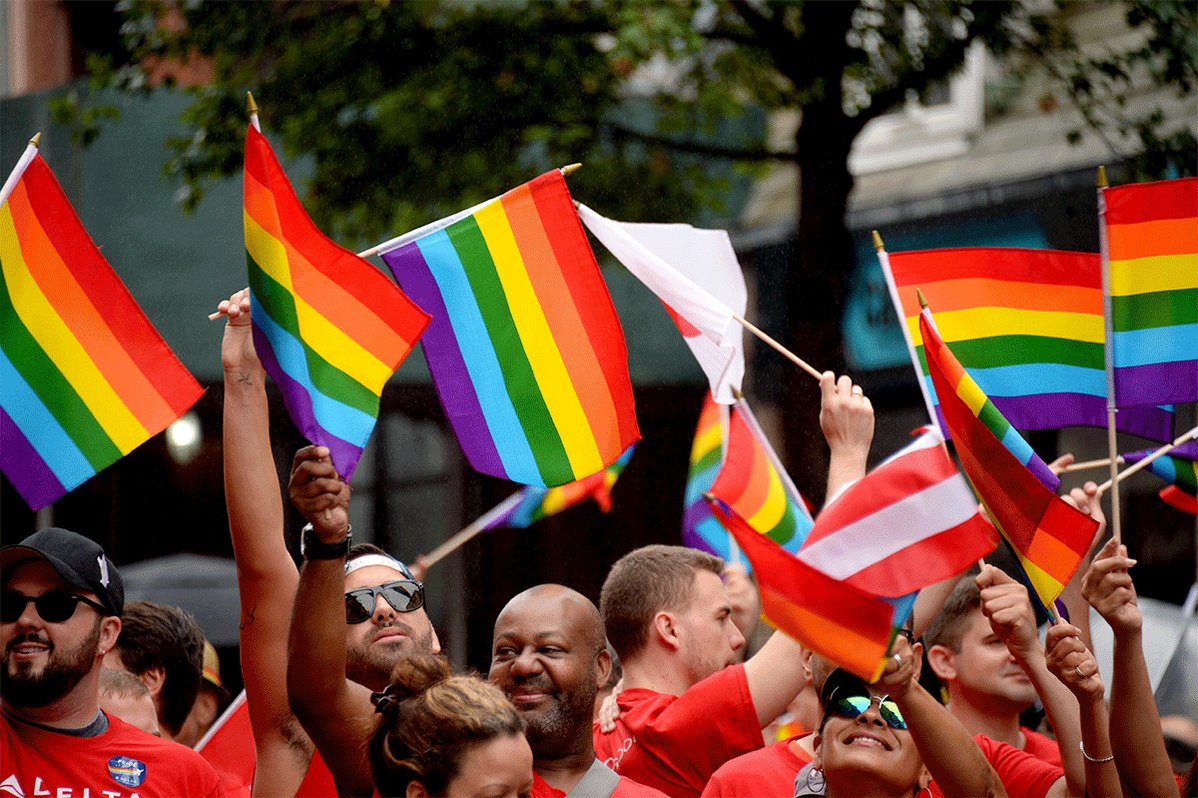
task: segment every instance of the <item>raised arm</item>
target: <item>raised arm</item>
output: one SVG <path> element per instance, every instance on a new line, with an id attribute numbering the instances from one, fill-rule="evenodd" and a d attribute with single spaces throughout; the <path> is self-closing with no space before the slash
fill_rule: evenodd
<path id="1" fill-rule="evenodd" d="M 1086 772 L 1084 760 L 1078 746 L 1081 736 L 1078 702 L 1068 688 L 1057 679 L 1048 668 L 1045 652 L 1039 641 L 1034 616 L 1026 588 L 1001 570 L 987 563 L 977 578 L 983 614 L 988 618 L 993 632 L 1005 645 L 1029 679 L 1040 697 L 1058 742 L 1069 795 L 1082 796 L 1086 791 Z"/>
<path id="2" fill-rule="evenodd" d="M 849 377 L 843 375 L 837 381 L 831 371 L 823 373 L 820 379 L 821 400 L 820 425 L 830 450 L 829 469 L 825 501 L 832 499 L 842 488 L 864 476 L 869 452 L 873 437 L 875 420 L 872 405 L 859 386 L 853 384 Z"/>
<path id="3" fill-rule="evenodd" d="M 1080 708 L 1081 754 L 1084 759 L 1085 779 L 1085 794 L 1094 798 L 1105 796 L 1116 798 L 1123 794 L 1111 749 L 1108 714 L 1105 702 L 1104 686 L 1099 676 L 1097 663 L 1091 652 L 1083 645 L 1077 627 L 1062 621 L 1049 628 L 1046 641 L 1048 667 L 1055 677 L 1075 695 Z"/>
<path id="4" fill-rule="evenodd" d="M 286 687 L 287 632 L 298 576 L 284 543 L 282 499 L 269 438 L 269 422 L 264 371 L 255 351 L 251 333 L 248 292 L 244 289 L 220 304 L 219 311 L 227 317 L 221 351 L 224 373 L 223 446 L 225 493 L 238 579 L 241 613 L 239 629 L 242 669 L 256 752 L 253 793 L 265 795 L 292 795 L 303 780 L 310 762 L 313 746 L 289 709 Z"/>
<path id="5" fill-rule="evenodd" d="M 1099 524 L 1087 555 L 1066 585 L 1061 593 L 1060 600 L 1065 606 L 1071 623 L 1078 629 L 1081 642 L 1087 649 L 1092 650 L 1093 645 L 1090 627 L 1089 605 L 1082 594 L 1082 581 L 1090 563 L 1096 555 L 1106 536 L 1106 521 L 1096 483 L 1089 481 L 1080 488 L 1075 488 L 1060 498 L 1097 520 Z"/>
<path id="6" fill-rule="evenodd" d="M 922 645 L 911 646 L 903 635 L 896 637 L 892 656 L 876 687 L 886 690 L 898 705 L 923 762 L 945 797 L 1006 796 L 1006 791 L 994 770 L 965 728 L 930 694 L 918 682 L 914 662 L 922 653 Z"/>
<path id="7" fill-rule="evenodd" d="M 1136 593 L 1129 571 L 1136 561 L 1128 558 L 1126 549 L 1112 538 L 1098 553 L 1083 579 L 1082 587 L 1085 598 L 1111 626 L 1114 634 L 1113 672 L 1111 676 L 1110 705 L 1110 732 L 1112 749 L 1120 774 L 1136 794 L 1158 796 L 1177 795 L 1177 789 L 1161 730 L 1159 717 L 1142 648 L 1142 617 L 1137 604 Z"/>
<path id="8" fill-rule="evenodd" d="M 369 689 L 346 679 L 345 556 L 329 559 L 307 559 L 302 566 L 291 624 L 287 671 L 287 686 L 290 705 L 329 767 L 342 794 L 369 796 L 374 787 L 367 755 L 367 743 L 376 723 Z M 345 539 L 349 531 L 348 510 L 350 488 L 334 470 L 327 447 L 309 446 L 299 451 L 294 458 L 289 487 L 290 499 L 310 523 L 317 541 L 332 545 Z"/>

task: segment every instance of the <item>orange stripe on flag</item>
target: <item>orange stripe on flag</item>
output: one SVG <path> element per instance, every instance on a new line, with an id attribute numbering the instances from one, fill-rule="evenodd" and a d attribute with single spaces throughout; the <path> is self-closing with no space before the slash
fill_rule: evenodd
<path id="1" fill-rule="evenodd" d="M 1109 256 L 1112 261 L 1194 253 L 1198 251 L 1198 219 L 1167 219 L 1128 224 L 1114 224 L 1109 227 Z"/>

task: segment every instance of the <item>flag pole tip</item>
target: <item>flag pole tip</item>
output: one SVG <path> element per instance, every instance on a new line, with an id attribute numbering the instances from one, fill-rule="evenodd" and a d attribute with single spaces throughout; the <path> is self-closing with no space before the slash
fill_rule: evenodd
<path id="1" fill-rule="evenodd" d="M 741 400 L 744 396 L 743 392 L 738 388 L 730 386 L 732 394 L 737 401 Z"/>
<path id="2" fill-rule="evenodd" d="M 1107 178 L 1105 167 L 1104 165 L 1099 165 L 1097 171 L 1096 186 L 1099 188 L 1105 188 L 1110 186 Z"/>
<path id="3" fill-rule="evenodd" d="M 871 230 L 873 244 L 877 252 L 880 252 L 884 251 L 884 244 L 882 238 L 877 230 Z"/>
<path id="4" fill-rule="evenodd" d="M 246 109 L 248 115 L 254 115 L 259 113 L 259 108 L 253 97 L 252 92 L 248 91 L 246 93 Z"/>
<path id="5" fill-rule="evenodd" d="M 560 171 L 563 177 L 567 177 L 582 167 L 582 163 L 573 163 L 560 167 Z"/>
<path id="6" fill-rule="evenodd" d="M 36 148 L 40 147 L 40 143 L 42 135 L 42 131 L 38 131 L 29 141 L 28 143 Z"/>
<path id="7" fill-rule="evenodd" d="M 715 493 L 710 492 L 704 492 L 703 494 L 704 498 L 710 501 L 716 499 Z"/>
<path id="8" fill-rule="evenodd" d="M 924 309 L 928 307 L 927 301 L 921 289 L 917 288 L 916 290 L 918 299 L 921 309 Z"/>

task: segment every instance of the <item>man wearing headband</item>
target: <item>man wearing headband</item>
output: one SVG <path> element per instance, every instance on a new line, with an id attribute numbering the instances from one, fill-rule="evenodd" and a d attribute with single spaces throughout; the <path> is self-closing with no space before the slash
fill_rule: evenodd
<path id="1" fill-rule="evenodd" d="M 441 645 L 424 608 L 424 590 L 405 565 L 374 546 L 362 545 L 352 549 L 348 509 L 350 489 L 335 470 L 325 446 L 307 446 L 295 455 L 289 487 L 291 501 L 310 523 L 303 532 L 303 557 L 290 632 L 287 684 L 291 708 L 331 770 L 342 794 L 369 795 L 374 788 L 366 752 L 375 714 L 369 694 L 387 687 L 394 664 L 414 652 L 439 653 Z"/>
<path id="2" fill-rule="evenodd" d="M 223 794 L 217 775 L 205 760 L 189 748 L 147 733 L 99 709 L 101 663 L 120 635 L 124 596 L 122 577 L 97 543 L 73 532 L 51 526 L 0 550 L 0 767 L 0 793 L 22 796 L 190 796 L 219 796 Z"/>

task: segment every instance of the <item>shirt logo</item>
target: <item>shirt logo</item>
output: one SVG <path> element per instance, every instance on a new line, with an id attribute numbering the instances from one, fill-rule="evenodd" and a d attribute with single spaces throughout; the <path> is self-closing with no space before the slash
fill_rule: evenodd
<path id="1" fill-rule="evenodd" d="M 18 783 L 16 775 L 14 774 L 0 782 L 0 792 L 20 798 L 25 798 L 25 793 Z"/>
<path id="2" fill-rule="evenodd" d="M 129 787 L 136 787 L 142 784 L 145 779 L 147 771 L 145 763 L 129 757 L 117 755 L 111 758 L 107 764 L 110 776 L 118 783 Z"/>

